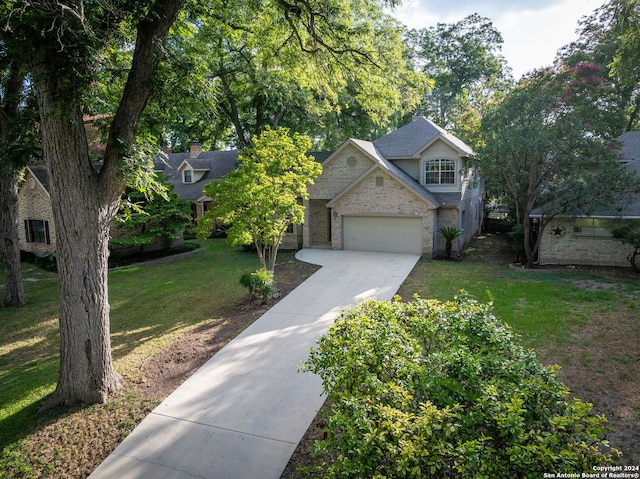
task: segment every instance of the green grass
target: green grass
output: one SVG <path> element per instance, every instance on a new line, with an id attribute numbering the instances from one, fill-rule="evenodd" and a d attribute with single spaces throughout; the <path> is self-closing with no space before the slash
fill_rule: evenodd
<path id="1" fill-rule="evenodd" d="M 159 351 L 178 335 L 220 314 L 237 303 L 246 295 L 246 291 L 239 283 L 239 277 L 243 272 L 257 269 L 258 263 L 255 256 L 227 246 L 222 239 L 202 242 L 203 247 L 181 260 L 164 264 L 136 266 L 113 270 L 109 273 L 109 294 L 111 309 L 112 350 L 116 370 L 127 379 L 137 379 L 140 361 Z M 57 279 L 55 273 L 46 273 L 29 264 L 23 264 L 27 303 L 26 308 L 0 308 L 0 431 L 0 449 L 26 435 L 39 419 L 36 415 L 40 402 L 54 390 L 57 377 L 59 344 Z M 4 281 L 0 271 L 0 284 Z"/>
<path id="2" fill-rule="evenodd" d="M 450 300 L 463 289 L 476 299 L 483 302 L 493 302 L 495 315 L 522 336 L 525 345 L 532 348 L 559 345 L 568 340 L 569 326 L 584 324 L 588 315 L 595 310 L 610 311 L 615 310 L 626 295 L 636 296 L 636 300 L 629 299 L 630 304 L 636 302 L 640 287 L 640 281 L 632 279 L 619 280 L 609 289 L 588 290 L 578 284 L 582 281 L 590 281 L 610 285 L 611 279 L 595 274 L 568 270 L 562 271 L 536 271 L 513 269 L 497 263 L 468 261 L 450 262 L 422 259 L 400 289 L 399 294 L 406 299 L 417 293 L 422 298 L 432 298 L 444 301 Z"/>

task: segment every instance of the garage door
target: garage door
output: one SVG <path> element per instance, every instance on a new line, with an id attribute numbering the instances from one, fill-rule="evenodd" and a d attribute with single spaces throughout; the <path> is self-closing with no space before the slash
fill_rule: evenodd
<path id="1" fill-rule="evenodd" d="M 392 217 L 368 217 L 348 216 L 344 217 L 343 228 L 344 248 L 348 250 L 355 250 L 412 253 L 422 253 L 422 218 Z"/>

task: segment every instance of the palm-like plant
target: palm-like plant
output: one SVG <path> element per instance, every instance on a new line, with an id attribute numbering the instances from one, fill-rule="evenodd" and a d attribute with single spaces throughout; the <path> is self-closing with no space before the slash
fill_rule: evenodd
<path id="1" fill-rule="evenodd" d="M 446 253 L 446 259 L 450 259 L 451 255 L 452 247 L 452 242 L 463 234 L 463 230 L 461 230 L 455 227 L 442 227 L 437 230 L 442 234 L 446 241 L 445 247 Z"/>

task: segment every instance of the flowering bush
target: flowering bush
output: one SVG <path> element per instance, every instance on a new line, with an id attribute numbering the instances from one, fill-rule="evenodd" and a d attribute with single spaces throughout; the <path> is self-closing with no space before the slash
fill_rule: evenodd
<path id="1" fill-rule="evenodd" d="M 402 478 L 455 477 L 476 478 L 541 477 L 548 471 L 578 472 L 591 471 L 591 467 L 611 460 L 608 443 L 602 438 L 607 426 L 605 418 L 591 414 L 591 405 L 570 397 L 568 390 L 555 375 L 557 368 L 543 366 L 532 351 L 525 350 L 514 333 L 494 317 L 491 305 L 481 304 L 463 294 L 452 302 L 416 299 L 409 303 L 368 301 L 345 311 L 312 351 L 303 368 L 321 375 L 331 408 L 327 422 L 327 439 L 316 443 L 317 452 L 331 458 L 323 468 L 322 477 L 359 478 Z"/>

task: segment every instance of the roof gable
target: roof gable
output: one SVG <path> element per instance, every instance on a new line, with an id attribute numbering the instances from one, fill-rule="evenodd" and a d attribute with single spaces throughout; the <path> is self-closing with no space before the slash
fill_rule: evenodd
<path id="1" fill-rule="evenodd" d="M 473 155 L 473 152 L 469 146 L 434 123 L 424 117 L 414 117 L 413 121 L 389 134 L 374 141 L 373 143 L 377 150 L 387 159 L 419 158 L 422 152 L 439 139 L 453 148 L 462 157 L 467 157 Z"/>
<path id="2" fill-rule="evenodd" d="M 346 193 L 357 184 L 377 169 L 385 171 L 391 176 L 410 190 L 414 194 L 433 207 L 438 207 L 441 203 L 434 195 L 421 185 L 403 170 L 383 157 L 372 142 L 355 139 L 349 139 L 343 146 L 347 144 L 353 144 L 369 158 L 373 163 L 372 167 L 366 171 L 350 184 L 331 200 L 330 204 Z M 337 150 L 341 151 L 342 147 Z"/>

